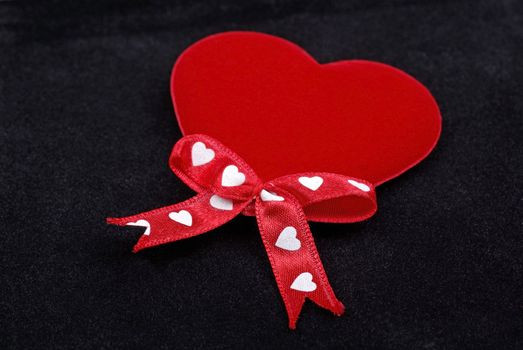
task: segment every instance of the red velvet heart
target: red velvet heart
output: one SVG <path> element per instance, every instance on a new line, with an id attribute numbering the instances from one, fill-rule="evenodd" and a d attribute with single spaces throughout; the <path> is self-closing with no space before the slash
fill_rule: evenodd
<path id="1" fill-rule="evenodd" d="M 171 92 L 180 128 L 184 134 L 202 133 L 216 138 L 242 156 L 264 180 L 301 172 L 332 172 L 365 179 L 377 185 L 397 176 L 419 162 L 431 152 L 439 137 L 441 126 L 441 117 L 435 100 L 423 85 L 402 71 L 381 63 L 357 60 L 319 64 L 301 48 L 292 43 L 277 37 L 253 32 L 229 32 L 210 36 L 190 46 L 178 59 L 172 72 Z"/>

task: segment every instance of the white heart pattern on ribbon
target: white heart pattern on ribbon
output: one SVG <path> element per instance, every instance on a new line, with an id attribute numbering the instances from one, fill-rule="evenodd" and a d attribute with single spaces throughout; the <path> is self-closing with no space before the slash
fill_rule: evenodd
<path id="1" fill-rule="evenodd" d="M 245 174 L 239 171 L 238 168 L 234 165 L 228 165 L 224 170 L 222 174 L 222 178 L 221 185 L 224 187 L 234 187 L 242 185 L 245 181 Z"/>
<path id="2" fill-rule="evenodd" d="M 211 149 L 210 148 L 206 148 L 206 145 L 202 142 L 198 142 L 194 143 L 191 150 L 191 154 L 192 164 L 194 166 L 200 166 L 208 163 L 213 160 L 215 156 L 215 152 Z"/>
<path id="3" fill-rule="evenodd" d="M 150 223 L 146 220 L 141 219 L 134 222 L 129 222 L 125 225 L 134 226 L 146 227 L 146 229 L 143 235 L 150 235 L 151 230 Z"/>
<path id="4" fill-rule="evenodd" d="M 355 187 L 361 190 L 361 191 L 368 192 L 371 190 L 369 186 L 365 184 L 349 179 L 348 182 L 349 183 Z"/>
<path id="5" fill-rule="evenodd" d="M 192 216 L 189 212 L 185 210 L 182 210 L 178 212 L 170 212 L 168 215 L 170 219 L 174 221 L 189 227 L 192 226 Z"/>
<path id="6" fill-rule="evenodd" d="M 260 196 L 261 200 L 266 202 L 269 201 L 284 201 L 284 198 L 280 196 L 279 196 L 273 192 L 270 192 L 263 189 L 260 193 Z"/>
<path id="7" fill-rule="evenodd" d="M 292 251 L 296 251 L 301 248 L 301 244 L 300 240 L 296 238 L 297 232 L 295 228 L 291 226 L 288 226 L 283 229 L 278 237 L 277 242 L 276 240 L 275 246 L 285 250 Z"/>
<path id="8" fill-rule="evenodd" d="M 323 178 L 322 178 L 318 176 L 313 176 L 315 177 L 300 177 L 298 180 L 302 185 L 308 188 L 313 191 L 316 191 L 323 183 Z"/>
<path id="9" fill-rule="evenodd" d="M 295 279 L 290 288 L 298 291 L 307 292 L 311 292 L 315 290 L 316 290 L 317 286 L 312 280 L 312 274 L 308 272 L 303 272 L 305 273 L 302 273 Z"/>
<path id="10" fill-rule="evenodd" d="M 229 199 L 223 198 L 217 195 L 213 195 L 210 199 L 209 201 L 211 206 L 217 209 L 221 210 L 225 210 L 229 211 L 233 209 L 233 201 Z"/>

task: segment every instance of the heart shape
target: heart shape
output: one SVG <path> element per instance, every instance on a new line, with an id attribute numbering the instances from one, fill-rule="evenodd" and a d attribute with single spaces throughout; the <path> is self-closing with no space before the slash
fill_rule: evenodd
<path id="1" fill-rule="evenodd" d="M 179 212 L 170 212 L 168 215 L 170 219 L 186 226 L 192 226 L 192 216 L 188 211 L 184 210 L 180 210 Z"/>
<path id="2" fill-rule="evenodd" d="M 308 272 L 303 272 L 305 273 L 302 273 L 298 276 L 296 278 L 292 283 L 290 288 L 298 291 L 307 292 L 311 292 L 315 290 L 316 290 L 317 286 L 312 280 L 312 274 Z"/>
<path id="3" fill-rule="evenodd" d="M 318 176 L 313 176 L 315 177 L 300 177 L 298 180 L 302 185 L 308 188 L 313 191 L 315 191 L 323 184 L 323 180 L 322 178 Z"/>
<path id="4" fill-rule="evenodd" d="M 147 220 L 141 219 L 134 222 L 129 222 L 125 225 L 134 226 L 146 227 L 146 231 L 142 234 L 147 236 L 150 235 L 151 229 L 150 224 Z"/>
<path id="5" fill-rule="evenodd" d="M 280 196 L 273 192 L 269 192 L 269 191 L 263 189 L 260 193 L 260 196 L 261 200 L 266 202 L 269 201 L 284 201 L 284 198 Z"/>
<path id="6" fill-rule="evenodd" d="M 402 71 L 381 63 L 357 60 L 320 64 L 297 45 L 275 36 L 251 32 L 229 32 L 210 36 L 199 41 L 184 51 L 175 64 L 171 78 L 171 92 L 180 128 L 184 134 L 202 133 L 212 136 L 240 154 L 264 181 L 288 174 L 312 171 L 332 172 L 363 179 L 377 185 L 397 176 L 419 162 L 430 153 L 439 138 L 441 122 L 438 106 L 428 90 L 421 83 Z"/>
<path id="7" fill-rule="evenodd" d="M 349 178 L 348 183 L 349 183 L 355 187 L 361 190 L 361 191 L 368 192 L 371 190 L 369 186 L 363 183 L 361 183 L 357 181 L 350 179 Z"/>
<path id="8" fill-rule="evenodd" d="M 221 210 L 225 210 L 229 211 L 233 209 L 233 204 L 232 200 L 220 197 L 221 196 L 216 195 L 212 195 L 209 201 L 211 206 L 217 209 Z"/>
<path id="9" fill-rule="evenodd" d="M 275 245 L 276 246 L 282 249 L 290 251 L 296 251 L 301 248 L 301 244 L 300 240 L 296 238 L 297 232 L 295 228 L 291 226 L 288 226 L 283 229 L 279 235 Z"/>
<path id="10" fill-rule="evenodd" d="M 213 160 L 215 156 L 215 152 L 211 149 L 207 148 L 205 144 L 202 142 L 197 142 L 192 146 L 191 153 L 191 157 L 193 166 L 200 166 L 208 163 Z"/>
<path id="11" fill-rule="evenodd" d="M 241 186 L 245 181 L 245 174 L 244 174 L 238 170 L 238 168 L 234 165 L 228 165 L 223 171 L 221 185 L 224 187 L 232 187 Z"/>

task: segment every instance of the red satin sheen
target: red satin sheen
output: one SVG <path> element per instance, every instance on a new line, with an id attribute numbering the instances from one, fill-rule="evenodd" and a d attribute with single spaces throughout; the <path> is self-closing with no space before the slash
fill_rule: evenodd
<path id="1" fill-rule="evenodd" d="M 343 314 L 344 307 L 334 294 L 319 257 L 307 220 L 325 222 L 354 222 L 364 220 L 372 216 L 377 209 L 374 186 L 368 181 L 331 173 L 304 173 L 284 176 L 265 183 L 254 172 L 238 155 L 212 138 L 204 135 L 190 135 L 182 138 L 175 146 L 170 158 L 170 166 L 177 176 L 198 193 L 195 197 L 174 205 L 123 218 L 108 218 L 108 224 L 148 226 L 149 233 L 143 235 L 134 247 L 135 251 L 191 237 L 211 230 L 231 220 L 240 213 L 256 216 L 261 236 L 289 317 L 289 327 L 294 329 L 306 297 L 337 315 Z M 215 153 L 213 159 L 202 165 L 194 165 L 191 152 L 196 142 L 200 142 Z M 231 165 L 237 166 L 239 172 L 245 174 L 245 182 L 235 186 L 223 186 L 222 179 L 224 169 Z M 212 196 L 221 196 L 221 205 L 212 204 Z M 268 191 L 273 197 L 269 199 L 260 195 L 261 190 Z M 320 186 L 310 183 L 316 176 L 322 179 Z M 309 178 L 305 186 L 300 178 Z"/>

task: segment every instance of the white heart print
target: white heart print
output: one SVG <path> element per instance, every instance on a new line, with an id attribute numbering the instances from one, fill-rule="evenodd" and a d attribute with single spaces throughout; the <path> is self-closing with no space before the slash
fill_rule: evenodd
<path id="1" fill-rule="evenodd" d="M 192 216 L 188 211 L 184 210 L 180 210 L 179 212 L 170 212 L 168 216 L 169 216 L 170 219 L 186 226 L 192 226 Z"/>
<path id="2" fill-rule="evenodd" d="M 368 192 L 371 190 L 369 186 L 365 184 L 358 182 L 354 180 L 348 180 L 348 184 L 349 183 L 355 187 L 361 190 L 361 191 Z"/>
<path id="3" fill-rule="evenodd" d="M 233 209 L 233 204 L 232 200 L 227 199 L 221 197 L 217 195 L 213 195 L 210 199 L 209 201 L 211 206 L 217 209 L 221 210 L 225 210 L 229 211 Z"/>
<path id="4" fill-rule="evenodd" d="M 308 272 L 304 272 L 299 275 L 296 278 L 293 283 L 292 283 L 290 288 L 298 291 L 307 292 L 311 292 L 315 290 L 316 290 L 317 286 L 312 280 L 312 274 Z"/>
<path id="5" fill-rule="evenodd" d="M 191 157 L 193 166 L 200 166 L 208 163 L 213 160 L 215 156 L 215 152 L 211 149 L 206 147 L 206 145 L 202 142 L 197 142 L 193 144 L 191 151 Z"/>
<path id="6" fill-rule="evenodd" d="M 150 224 L 147 220 L 141 219 L 134 222 L 129 222 L 125 225 L 134 226 L 146 227 L 146 229 L 144 233 L 142 234 L 146 235 L 150 235 L 151 229 Z"/>
<path id="7" fill-rule="evenodd" d="M 223 187 L 234 187 L 242 185 L 245 181 L 245 174 L 239 171 L 237 167 L 234 165 L 228 165 L 224 170 L 222 174 L 222 179 L 221 183 Z"/>
<path id="8" fill-rule="evenodd" d="M 263 189 L 260 193 L 260 196 L 261 200 L 266 202 L 269 201 L 284 201 L 284 198 L 280 196 L 279 196 L 273 192 L 270 192 Z"/>
<path id="9" fill-rule="evenodd" d="M 322 178 L 318 176 L 313 176 L 315 177 L 300 177 L 298 180 L 302 185 L 308 188 L 313 191 L 316 191 L 323 183 L 323 178 Z"/>
<path id="10" fill-rule="evenodd" d="M 279 248 L 290 251 L 295 251 L 301 249 L 301 244 L 300 240 L 296 238 L 297 232 L 295 228 L 291 226 L 288 226 L 283 229 L 280 234 L 275 244 Z"/>

